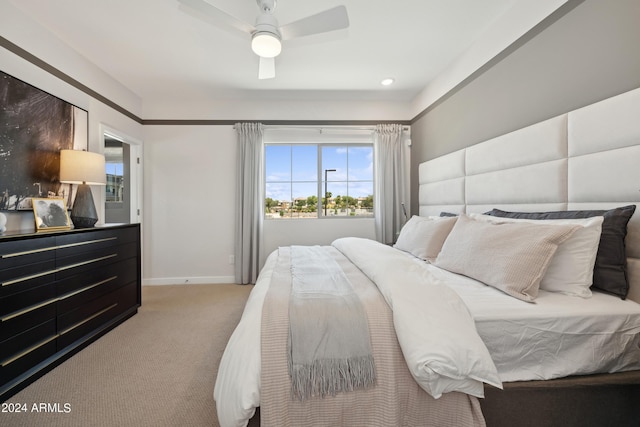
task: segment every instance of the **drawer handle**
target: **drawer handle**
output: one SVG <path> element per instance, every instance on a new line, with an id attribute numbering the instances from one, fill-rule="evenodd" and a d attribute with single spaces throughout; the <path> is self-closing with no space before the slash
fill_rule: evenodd
<path id="1" fill-rule="evenodd" d="M 56 246 L 56 248 L 64 248 L 73 247 L 91 244 L 103 242 L 108 241 L 117 240 L 117 237 L 111 237 L 107 238 L 99 239 L 94 240 L 72 243 L 61 245 Z"/>
<path id="2" fill-rule="evenodd" d="M 55 271 L 57 272 L 66 270 L 85 265 L 93 263 L 119 256 L 116 252 L 116 254 L 112 254 L 98 258 L 93 259 L 86 261 L 57 268 Z"/>
<path id="3" fill-rule="evenodd" d="M 76 295 L 86 291 L 104 284 L 114 280 L 118 278 L 118 276 L 113 276 L 111 277 L 80 289 L 68 293 L 61 296 L 57 298 L 57 301 L 61 301 L 68 298 Z"/>
<path id="4" fill-rule="evenodd" d="M 59 335 L 54 335 L 38 343 L 18 354 L 4 361 L 0 364 L 3 368 L 24 356 L 58 338 Z"/>
<path id="5" fill-rule="evenodd" d="M 69 327 L 61 332 L 60 332 L 58 336 L 61 336 L 77 328 L 99 316 L 112 309 L 118 305 L 118 303 L 115 303 L 95 313 L 91 316 Z"/>
<path id="6" fill-rule="evenodd" d="M 1 283 L 2 287 L 11 285 L 32 279 L 48 275 L 49 274 L 54 274 L 57 270 L 53 269 L 55 270 L 51 270 L 27 276 L 20 277 L 20 278 L 4 282 Z"/>
<path id="7" fill-rule="evenodd" d="M 20 252 L 5 254 L 0 256 L 0 259 L 6 259 L 25 255 L 39 253 L 54 250 L 57 248 L 55 247 L 46 247 L 44 248 L 36 249 Z"/>
<path id="8" fill-rule="evenodd" d="M 11 313 L 0 319 L 0 322 L 4 322 L 20 316 L 48 305 L 56 302 L 60 299 L 56 298 L 52 298 L 43 302 L 12 313 Z"/>

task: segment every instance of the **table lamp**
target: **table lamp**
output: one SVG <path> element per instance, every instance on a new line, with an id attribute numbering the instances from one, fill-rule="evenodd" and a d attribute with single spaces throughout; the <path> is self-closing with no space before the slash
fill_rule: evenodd
<path id="1" fill-rule="evenodd" d="M 87 151 L 71 150 L 60 150 L 60 183 L 79 184 L 77 192 L 70 216 L 75 228 L 89 228 L 94 226 L 98 219 L 97 213 L 91 190 L 89 185 L 106 185 L 105 158 L 102 154 Z"/>

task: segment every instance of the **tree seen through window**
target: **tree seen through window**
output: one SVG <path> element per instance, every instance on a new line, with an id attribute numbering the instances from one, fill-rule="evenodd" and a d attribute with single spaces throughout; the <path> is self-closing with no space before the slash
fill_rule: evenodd
<path id="1" fill-rule="evenodd" d="M 373 148 L 371 144 L 265 144 L 265 219 L 298 218 L 343 217 L 373 217 Z"/>

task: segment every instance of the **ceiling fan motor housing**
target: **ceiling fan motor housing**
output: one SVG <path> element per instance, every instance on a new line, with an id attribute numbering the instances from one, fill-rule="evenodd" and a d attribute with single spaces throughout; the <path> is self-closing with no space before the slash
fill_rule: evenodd
<path id="1" fill-rule="evenodd" d="M 256 21 L 255 30 L 252 34 L 252 48 L 255 53 L 262 57 L 274 57 L 280 54 L 281 50 L 281 35 L 278 29 L 278 24 L 276 19 L 272 14 L 264 13 L 259 15 Z"/>

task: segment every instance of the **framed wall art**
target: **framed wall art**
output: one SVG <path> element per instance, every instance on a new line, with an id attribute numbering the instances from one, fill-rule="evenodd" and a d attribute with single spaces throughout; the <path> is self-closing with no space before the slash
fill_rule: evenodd
<path id="1" fill-rule="evenodd" d="M 71 204 L 71 185 L 59 183 L 59 150 L 64 149 L 86 150 L 88 137 L 88 112 L 48 93 L 0 71 L 0 210 L 32 210 L 32 198 L 60 197 L 67 201 L 67 205 Z"/>
<path id="2" fill-rule="evenodd" d="M 32 198 L 32 209 L 34 213 L 36 229 L 38 231 L 48 231 L 71 228 L 71 223 L 64 199 L 60 198 Z"/>

